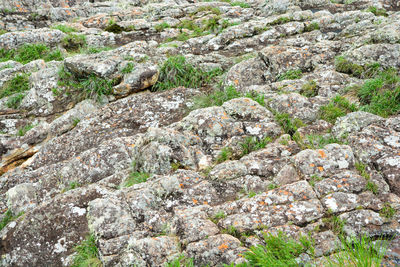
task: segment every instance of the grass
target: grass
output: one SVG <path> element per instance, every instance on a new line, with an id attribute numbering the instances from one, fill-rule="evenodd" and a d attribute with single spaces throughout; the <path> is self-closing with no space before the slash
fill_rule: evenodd
<path id="1" fill-rule="evenodd" d="M 18 129 L 17 136 L 24 136 L 27 132 L 35 127 L 33 124 L 28 124 Z"/>
<path id="2" fill-rule="evenodd" d="M 9 60 L 13 60 L 24 64 L 28 63 L 34 60 L 42 59 L 46 61 L 50 61 L 54 60 L 58 61 L 62 61 L 64 58 L 60 50 L 58 49 L 51 51 L 50 48 L 43 44 L 25 44 L 17 49 L 8 50 L 1 48 L 0 51 L 0 62 L 4 62 Z"/>
<path id="3" fill-rule="evenodd" d="M 395 69 L 389 69 L 379 73 L 374 79 L 367 80 L 361 87 L 356 87 L 355 90 L 360 101 L 361 105 L 360 109 L 364 111 L 372 113 L 383 117 L 387 117 L 391 115 L 397 114 L 400 110 L 400 77 Z"/>
<path id="4" fill-rule="evenodd" d="M 70 33 L 62 39 L 62 46 L 68 51 L 78 51 L 83 48 L 87 45 L 86 38 L 86 36 L 81 34 L 76 34 Z"/>
<path id="5" fill-rule="evenodd" d="M 129 62 L 121 71 L 121 73 L 126 74 L 130 73 L 132 72 L 134 68 L 134 64 L 131 62 Z"/>
<path id="6" fill-rule="evenodd" d="M 163 91 L 182 86 L 188 88 L 198 88 L 206 85 L 210 83 L 218 76 L 222 74 L 222 70 L 216 69 L 209 71 L 204 71 L 195 67 L 187 62 L 184 56 L 177 56 L 169 57 L 163 64 L 160 69 L 160 73 L 159 78 L 157 82 L 152 89 L 154 91 Z"/>
<path id="7" fill-rule="evenodd" d="M 209 219 L 216 224 L 218 224 L 218 222 L 222 219 L 226 218 L 227 215 L 226 215 L 224 211 L 219 211 L 211 218 Z"/>
<path id="8" fill-rule="evenodd" d="M 378 187 L 374 182 L 370 181 L 370 174 L 366 171 L 367 165 L 361 162 L 356 162 L 355 165 L 356 170 L 360 173 L 359 174 L 367 180 L 367 183 L 365 189 L 372 192 L 374 194 L 378 194 Z"/>
<path id="9" fill-rule="evenodd" d="M 303 85 L 300 91 L 300 94 L 306 97 L 314 97 L 318 95 L 318 88 L 317 83 L 313 80 L 310 81 Z"/>
<path id="10" fill-rule="evenodd" d="M 240 145 L 242 149 L 241 155 L 240 156 L 242 157 L 252 152 L 266 147 L 266 145 L 272 141 L 273 140 L 269 137 L 266 137 L 262 139 L 258 139 L 257 137 L 247 137 L 244 142 L 240 143 Z"/>
<path id="11" fill-rule="evenodd" d="M 346 223 L 347 222 L 339 217 L 340 216 L 332 215 L 328 210 L 328 217 L 322 219 L 322 221 L 326 227 L 336 234 L 339 235 L 343 235 L 344 231 L 344 227 Z"/>
<path id="12" fill-rule="evenodd" d="M 201 12 L 205 12 L 210 13 L 216 15 L 221 15 L 221 10 L 219 8 L 210 6 L 202 6 L 200 7 L 194 12 L 189 15 L 193 16 Z"/>
<path id="13" fill-rule="evenodd" d="M 7 107 L 9 108 L 18 109 L 22 101 L 26 94 L 20 93 L 17 94 L 10 97 L 9 98 L 6 103 Z"/>
<path id="14" fill-rule="evenodd" d="M 288 80 L 292 80 L 299 79 L 302 77 L 302 71 L 299 69 L 295 69 L 297 70 L 289 70 L 282 74 L 281 74 L 277 77 L 278 81 Z"/>
<path id="15" fill-rule="evenodd" d="M 315 30 L 319 30 L 320 28 L 319 24 L 317 22 L 314 22 L 307 24 L 304 29 L 304 32 L 310 32 Z"/>
<path id="16" fill-rule="evenodd" d="M 104 47 L 84 47 L 81 49 L 80 49 L 79 53 L 82 54 L 96 54 L 103 51 L 107 51 L 112 50 L 112 47 L 106 46 Z"/>
<path id="17" fill-rule="evenodd" d="M 229 86 L 222 90 L 216 90 L 208 94 L 198 96 L 193 99 L 194 104 L 193 105 L 193 109 L 206 108 L 206 107 L 215 106 L 220 106 L 224 103 L 230 100 L 241 97 L 243 96 L 241 92 L 237 91 L 235 87 L 233 86 Z"/>
<path id="18" fill-rule="evenodd" d="M 381 264 L 389 244 L 388 241 L 374 241 L 370 238 L 364 235 L 360 237 L 353 237 L 347 240 L 343 237 L 340 237 L 341 243 L 338 247 L 340 248 L 341 252 L 334 255 L 331 259 L 326 257 L 326 266 L 381 266 Z"/>
<path id="19" fill-rule="evenodd" d="M 268 186 L 268 190 L 272 190 L 278 188 L 279 186 L 278 185 L 274 183 L 270 183 Z"/>
<path id="20" fill-rule="evenodd" d="M 299 255 L 309 250 L 312 246 L 312 242 L 307 242 L 306 239 L 302 239 L 302 241 L 298 242 L 295 240 L 286 236 L 283 232 L 278 232 L 278 235 L 269 234 L 264 236 L 265 245 L 259 245 L 251 247 L 249 251 L 244 254 L 245 259 L 248 261 L 248 266 L 298 266 L 296 259 Z"/>
<path id="21" fill-rule="evenodd" d="M 315 174 L 311 176 L 309 182 L 309 184 L 313 187 L 314 187 L 316 183 L 323 180 L 323 178 Z"/>
<path id="22" fill-rule="evenodd" d="M 345 73 L 355 77 L 364 79 L 374 77 L 380 71 L 381 67 L 379 63 L 373 63 L 362 66 L 354 63 L 350 60 L 343 56 L 339 56 L 335 58 L 335 67 L 336 71 L 343 73 Z"/>
<path id="23" fill-rule="evenodd" d="M 8 32 L 7 30 L 1 29 L 0 30 L 0 35 L 2 35 Z"/>
<path id="24" fill-rule="evenodd" d="M 114 80 L 109 80 L 100 78 L 94 75 L 93 74 L 87 77 L 77 78 L 67 71 L 63 67 L 58 71 L 59 79 L 58 84 L 60 87 L 64 87 L 70 90 L 76 90 L 81 92 L 83 98 L 95 98 L 98 100 L 104 95 L 110 95 L 112 92 L 112 88 L 114 84 Z"/>
<path id="25" fill-rule="evenodd" d="M 165 264 L 165 267 L 194 267 L 193 259 L 191 258 L 187 258 L 183 255 L 182 255 L 177 258 Z"/>
<path id="26" fill-rule="evenodd" d="M 229 147 L 224 147 L 220 152 L 217 157 L 215 161 L 216 165 L 217 164 L 224 162 L 228 160 L 232 160 L 233 158 L 233 152 L 231 148 Z"/>
<path id="27" fill-rule="evenodd" d="M 242 8 L 249 8 L 251 7 L 248 3 L 236 1 L 234 2 L 229 3 L 232 5 L 230 6 L 238 6 Z"/>
<path id="28" fill-rule="evenodd" d="M 81 186 L 81 184 L 75 181 L 72 182 L 71 182 L 64 188 L 63 188 L 61 192 L 64 193 L 70 190 L 76 189 L 77 188 Z"/>
<path id="29" fill-rule="evenodd" d="M 126 179 L 122 185 L 122 187 L 130 187 L 136 184 L 142 183 L 147 181 L 150 176 L 150 174 L 146 173 L 139 172 L 135 171 L 136 172 L 132 172 L 129 176 L 128 179 Z"/>
<path id="30" fill-rule="evenodd" d="M 314 149 L 321 149 L 325 147 L 326 145 L 335 143 L 340 144 L 344 143 L 343 142 L 336 138 L 332 136 L 324 137 L 326 136 L 318 135 L 306 135 L 308 142 L 307 148 Z"/>
<path id="31" fill-rule="evenodd" d="M 94 236 L 93 235 L 89 235 L 86 239 L 82 241 L 80 245 L 76 246 L 74 249 L 77 253 L 73 259 L 73 263 L 71 267 L 101 267 L 102 265 L 101 261 L 99 259 L 99 254 L 98 249 L 96 245 L 96 241 Z"/>
<path id="32" fill-rule="evenodd" d="M 366 190 L 370 191 L 374 194 L 378 194 L 378 189 L 379 189 L 377 185 L 373 182 L 371 181 L 367 181 L 366 188 Z"/>
<path id="33" fill-rule="evenodd" d="M 21 73 L 23 74 L 18 74 L 4 84 L 0 89 L 0 99 L 18 93 L 22 93 L 29 90 L 29 75 L 27 74 Z"/>
<path id="34" fill-rule="evenodd" d="M 283 24 L 287 23 L 293 20 L 292 18 L 288 17 L 281 17 L 268 24 L 269 25 L 271 26 Z"/>
<path id="35" fill-rule="evenodd" d="M 164 29 L 172 27 L 166 22 L 162 22 L 162 23 L 155 25 L 154 27 L 157 32 L 162 32 Z"/>
<path id="36" fill-rule="evenodd" d="M 283 129 L 285 133 L 286 133 L 292 136 L 296 133 L 297 129 L 304 126 L 304 123 L 299 119 L 298 118 L 292 119 L 289 114 L 285 113 L 275 113 L 275 119 Z"/>
<path id="37" fill-rule="evenodd" d="M 358 110 L 357 106 L 355 104 L 351 104 L 347 99 L 339 95 L 331 99 L 330 103 L 324 106 L 321 106 L 319 111 L 320 113 L 320 118 L 333 124 L 335 123 L 337 118 L 340 117 L 344 116 L 350 112 L 354 112 Z"/>
<path id="38" fill-rule="evenodd" d="M 77 29 L 63 24 L 61 24 L 51 27 L 53 29 L 57 29 L 63 32 L 63 33 L 67 33 L 68 35 L 68 33 L 77 32 Z"/>
<path id="39" fill-rule="evenodd" d="M 6 213 L 5 213 L 3 218 L 0 222 L 0 231 L 9 223 L 12 221 L 16 220 L 16 219 L 24 214 L 24 212 L 20 212 L 18 215 L 14 216 L 13 215 L 10 209 L 8 209 Z"/>
<path id="40" fill-rule="evenodd" d="M 391 204 L 386 202 L 383 207 L 380 211 L 379 213 L 380 215 L 381 216 L 386 218 L 389 219 L 393 218 L 396 213 L 396 210 L 390 205 Z"/>
<path id="41" fill-rule="evenodd" d="M 387 11 L 386 10 L 382 8 L 378 8 L 373 6 L 371 6 L 365 11 L 373 13 L 376 16 L 381 16 L 388 17 Z"/>

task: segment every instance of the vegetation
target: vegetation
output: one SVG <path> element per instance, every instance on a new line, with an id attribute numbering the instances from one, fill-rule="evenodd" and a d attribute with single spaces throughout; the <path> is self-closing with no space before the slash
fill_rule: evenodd
<path id="1" fill-rule="evenodd" d="M 397 71 L 393 69 L 388 69 L 376 75 L 374 79 L 367 80 L 361 87 L 355 89 L 361 105 L 360 109 L 383 117 L 387 117 L 391 115 L 397 114 L 400 110 L 400 76 L 397 75 Z"/>
<path id="2" fill-rule="evenodd" d="M 344 227 L 346 223 L 346 221 L 342 219 L 338 216 L 330 214 L 332 213 L 330 212 L 328 212 L 328 217 L 322 219 L 322 221 L 326 227 L 336 234 L 339 235 L 343 235 L 344 233 Z"/>
<path id="3" fill-rule="evenodd" d="M 371 6 L 365 11 L 373 13 L 376 16 L 382 16 L 387 17 L 388 15 L 386 10 L 382 8 L 378 8 L 373 6 Z"/>
<path id="4" fill-rule="evenodd" d="M 378 194 L 378 187 L 375 183 L 371 181 L 367 181 L 366 188 L 366 190 L 370 191 L 374 194 Z"/>
<path id="5" fill-rule="evenodd" d="M 309 184 L 313 187 L 314 187 L 316 183 L 323 180 L 323 178 L 315 174 L 311 176 L 309 182 Z"/>
<path id="6" fill-rule="evenodd" d="M 215 223 L 216 225 L 219 221 L 220 220 L 226 218 L 227 215 L 226 215 L 224 211 L 218 211 L 211 219 L 211 221 Z"/>
<path id="7" fill-rule="evenodd" d="M 278 77 L 278 81 L 288 80 L 292 80 L 299 79 L 302 77 L 302 71 L 299 69 L 295 69 L 297 70 L 289 70 L 284 73 L 279 75 Z"/>
<path id="8" fill-rule="evenodd" d="M 378 187 L 375 183 L 370 180 L 370 174 L 366 171 L 367 165 L 361 162 L 357 162 L 356 161 L 355 166 L 360 175 L 364 177 L 367 181 L 366 187 L 365 189 L 375 194 L 378 194 Z"/>
<path id="9" fill-rule="evenodd" d="M 71 267 L 101 267 L 102 265 L 101 261 L 99 260 L 99 256 L 98 249 L 96 245 L 95 237 L 93 235 L 89 235 L 86 239 L 82 241 L 80 245 L 79 245 L 74 248 L 77 253 L 73 259 L 73 263 Z"/>
<path id="10" fill-rule="evenodd" d="M 172 261 L 167 263 L 165 266 L 166 267 L 194 267 L 193 259 L 191 258 L 189 259 L 187 258 L 183 255 L 180 256 Z"/>
<path id="11" fill-rule="evenodd" d="M 95 98 L 98 100 L 104 95 L 108 95 L 112 93 L 112 87 L 115 81 L 113 80 L 109 80 L 100 78 L 94 75 L 93 74 L 87 77 L 83 77 L 79 78 L 75 77 L 70 73 L 63 68 L 62 67 L 58 73 L 59 77 L 58 85 L 61 87 L 65 87 L 68 90 L 73 90 L 80 91 L 83 98 Z"/>
<path id="12" fill-rule="evenodd" d="M 16 219 L 24 214 L 25 213 L 21 212 L 17 215 L 15 216 L 14 217 L 10 209 L 8 209 L 7 212 L 4 213 L 4 217 L 3 218 L 0 222 L 0 231 L 9 223 L 12 221 L 16 220 Z"/>
<path id="13" fill-rule="evenodd" d="M 299 118 L 292 119 L 289 114 L 285 113 L 276 113 L 275 115 L 275 119 L 280 125 L 283 128 L 284 132 L 292 136 L 296 133 L 297 129 L 305 125 L 304 124 Z"/>
<path id="14" fill-rule="evenodd" d="M 17 94 L 10 97 L 9 98 L 6 103 L 7 107 L 9 108 L 18 109 L 22 101 L 26 94 L 20 93 Z"/>
<path id="15" fill-rule="evenodd" d="M 247 137 L 244 142 L 240 143 L 240 145 L 242 149 L 241 155 L 240 156 L 242 157 L 252 152 L 266 147 L 266 145 L 272 141 L 273 140 L 269 137 L 266 137 L 262 139 L 259 140 L 257 137 Z"/>
<path id="16" fill-rule="evenodd" d="M 261 245 L 251 247 L 249 252 L 246 252 L 244 256 L 248 261 L 248 266 L 299 266 L 295 259 L 302 253 L 303 253 L 310 249 L 310 247 L 312 251 L 312 242 L 305 238 L 300 239 L 303 241 L 298 242 L 293 239 L 286 236 L 283 232 L 279 232 L 276 236 L 271 234 L 266 235 L 264 236 L 265 246 Z"/>
<path id="17" fill-rule="evenodd" d="M 304 32 L 310 32 L 315 30 L 319 30 L 320 28 L 319 24 L 317 22 L 314 22 L 307 24 L 304 29 Z"/>
<path id="18" fill-rule="evenodd" d="M 121 73 L 126 74 L 130 73 L 132 72 L 134 68 L 134 64 L 130 62 L 121 70 Z"/>
<path id="19" fill-rule="evenodd" d="M 58 24 L 60 25 L 53 26 L 52 29 L 57 29 L 63 32 L 68 34 L 69 33 L 76 32 L 77 30 L 78 29 L 62 24 Z"/>
<path id="20" fill-rule="evenodd" d="M 42 59 L 46 61 L 51 61 L 53 60 L 60 61 L 64 59 L 62 54 L 60 50 L 56 49 L 52 51 L 46 45 L 42 44 L 25 44 L 17 49 L 13 49 L 9 50 L 2 48 L 0 50 L 0 62 L 4 62 L 9 60 L 13 60 L 25 64 L 38 59 Z"/>
<path id="21" fill-rule="evenodd" d="M 238 6 L 242 8 L 248 8 L 252 7 L 248 4 L 249 3 L 236 1 L 234 2 L 229 3 L 232 5 L 230 6 Z"/>
<path id="22" fill-rule="evenodd" d="M 86 36 L 81 34 L 74 34 L 70 33 L 62 39 L 62 44 L 64 48 L 68 51 L 78 51 L 82 48 L 83 48 L 87 45 L 86 40 Z"/>
<path id="23" fill-rule="evenodd" d="M 293 20 L 292 18 L 286 17 L 279 17 L 279 18 L 268 24 L 269 25 L 271 26 L 276 25 L 284 24 L 289 22 Z"/>
<path id="24" fill-rule="evenodd" d="M 124 187 L 130 187 L 136 184 L 142 183 L 147 181 L 150 176 L 150 174 L 141 172 L 134 171 L 136 172 L 132 172 L 129 176 L 124 182 L 122 185 Z"/>
<path id="25" fill-rule="evenodd" d="M 168 28 L 172 27 L 166 22 L 161 22 L 163 23 L 158 24 L 154 27 L 156 31 L 160 32 L 167 28 Z"/>
<path id="26" fill-rule="evenodd" d="M 303 85 L 300 91 L 300 94 L 306 97 L 313 97 L 318 95 L 318 88 L 317 83 L 313 80 L 310 81 Z"/>
<path id="27" fill-rule="evenodd" d="M 383 207 L 380 211 L 380 213 L 379 213 L 381 216 L 386 218 L 389 219 L 394 218 L 392 217 L 396 214 L 396 210 L 390 205 L 391 204 L 386 202 Z"/>
<path id="28" fill-rule="evenodd" d="M 332 259 L 326 258 L 327 266 L 381 266 L 382 261 L 388 247 L 388 242 L 383 240 L 375 241 L 364 235 L 360 237 L 353 237 L 348 240 L 340 236 L 341 244 L 337 246 L 340 248 L 341 252 L 333 255 Z"/>
<path id="29" fill-rule="evenodd" d="M 233 152 L 231 148 L 229 147 L 224 147 L 220 152 L 215 161 L 218 164 L 228 160 L 234 159 L 233 156 Z"/>
<path id="30" fill-rule="evenodd" d="M 104 47 L 84 47 L 81 49 L 80 49 L 79 53 L 82 54 L 94 54 L 104 51 L 108 51 L 112 49 L 112 47 L 106 46 Z"/>
<path id="31" fill-rule="evenodd" d="M 72 190 L 81 186 L 81 184 L 76 181 L 72 181 L 74 182 L 70 182 L 64 189 L 63 188 L 61 192 L 63 193 L 68 191 L 71 190 Z"/>
<path id="32" fill-rule="evenodd" d="M 23 74 L 18 74 L 13 78 L 5 83 L 0 89 L 0 99 L 9 96 L 14 95 L 12 94 L 22 93 L 28 90 L 29 90 L 29 75 L 22 73 Z M 9 100 L 10 102 L 10 107 L 12 106 L 16 106 L 20 101 L 24 97 L 17 97 L 18 98 L 13 100 Z M 20 98 L 19 100 L 17 99 Z"/>
<path id="33" fill-rule="evenodd" d="M 337 143 L 338 144 L 342 144 L 342 142 L 336 138 L 330 135 L 329 136 L 315 135 L 306 135 L 307 140 L 308 142 L 306 146 L 305 145 L 306 148 L 315 149 L 320 149 L 324 148 L 327 144 Z"/>
<path id="34" fill-rule="evenodd" d="M 186 62 L 185 56 L 174 56 L 167 59 L 161 67 L 160 72 L 159 78 L 157 82 L 153 87 L 153 91 L 162 91 L 167 90 L 181 86 L 189 88 L 198 88 L 206 85 L 210 83 L 216 77 L 222 74 L 222 72 L 220 69 L 216 69 L 209 71 L 205 71 L 196 68 L 192 65 Z"/>
<path id="35" fill-rule="evenodd" d="M 332 99 L 331 100 L 329 104 L 321 107 L 320 110 L 320 118 L 324 120 L 334 124 L 335 123 L 337 118 L 340 117 L 344 116 L 348 113 L 353 112 L 358 110 L 357 106 L 354 104 L 350 104 L 350 103 L 347 99 L 343 97 L 338 95 Z"/>
<path id="36" fill-rule="evenodd" d="M 30 130 L 34 128 L 34 125 L 32 124 L 28 124 L 18 129 L 17 136 L 23 136 Z"/>

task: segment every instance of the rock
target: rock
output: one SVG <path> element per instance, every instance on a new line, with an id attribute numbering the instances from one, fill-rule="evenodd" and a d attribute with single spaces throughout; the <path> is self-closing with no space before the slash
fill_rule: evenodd
<path id="1" fill-rule="evenodd" d="M 7 191 L 7 200 L 9 208 L 15 215 L 19 214 L 22 212 L 26 212 L 30 209 L 35 206 L 36 201 L 36 190 L 37 190 L 34 184 L 28 183 L 23 183 L 25 184 L 20 184 L 14 187 Z"/>

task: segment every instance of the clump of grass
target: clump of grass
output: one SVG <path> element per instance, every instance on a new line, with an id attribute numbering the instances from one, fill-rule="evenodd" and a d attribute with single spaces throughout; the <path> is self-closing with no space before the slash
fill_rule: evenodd
<path id="1" fill-rule="evenodd" d="M 17 109 L 20 105 L 22 101 L 26 94 L 20 93 L 17 94 L 10 97 L 9 98 L 6 103 L 7 107 L 10 108 Z"/>
<path id="2" fill-rule="evenodd" d="M 318 88 L 317 83 L 313 80 L 310 81 L 303 85 L 300 91 L 300 94 L 306 97 L 314 97 L 318 95 Z"/>
<path id="3" fill-rule="evenodd" d="M 86 239 L 82 241 L 80 245 L 76 246 L 74 249 L 77 253 L 73 259 L 73 263 L 71 267 L 85 267 L 83 266 L 92 267 L 101 267 L 102 263 L 99 259 L 99 254 L 98 249 L 96 245 L 96 241 L 94 235 L 89 235 Z"/>
<path id="4" fill-rule="evenodd" d="M 396 214 L 396 210 L 390 205 L 391 204 L 386 202 L 383 207 L 380 211 L 379 213 L 381 216 L 386 218 L 389 219 L 394 218 L 392 217 Z"/>
<path id="5" fill-rule="evenodd" d="M 61 87 L 64 87 L 70 90 L 80 91 L 82 98 L 95 98 L 98 100 L 104 95 L 110 95 L 112 92 L 112 88 L 115 82 L 114 80 L 109 80 L 97 77 L 93 74 L 87 77 L 82 77 L 78 78 L 73 76 L 72 74 L 67 71 L 62 67 L 58 73 L 59 77 L 58 85 Z"/>
<path id="6" fill-rule="evenodd" d="M 366 190 L 370 191 L 374 194 L 378 194 L 378 187 L 375 183 L 371 181 L 367 181 L 366 188 Z"/>
<path id="7" fill-rule="evenodd" d="M 0 35 L 2 35 L 8 32 L 8 31 L 4 29 L 0 29 Z"/>
<path id="8" fill-rule="evenodd" d="M 225 229 L 222 229 L 221 233 L 226 234 L 228 234 L 237 238 L 240 239 L 241 235 L 240 231 L 234 226 L 229 226 Z"/>
<path id="9" fill-rule="evenodd" d="M 79 118 L 73 118 L 72 123 L 73 121 L 73 127 L 75 127 L 79 124 L 80 120 Z"/>
<path id="10" fill-rule="evenodd" d="M 397 74 L 397 71 L 393 69 L 389 69 L 376 75 L 376 78 L 368 80 L 357 90 L 357 95 L 359 98 L 361 105 L 361 110 L 369 112 L 383 117 L 387 117 L 391 115 L 397 114 L 400 110 L 400 78 Z"/>
<path id="11" fill-rule="evenodd" d="M 130 63 L 127 63 L 125 67 L 121 70 L 121 73 L 126 74 L 130 73 L 132 72 L 134 68 L 134 64 L 132 62 L 128 62 Z"/>
<path id="12" fill-rule="evenodd" d="M 9 223 L 12 221 L 16 220 L 16 219 L 24 214 L 24 212 L 21 212 L 15 216 L 12 213 L 10 209 L 8 209 L 6 213 L 5 213 L 3 218 L 0 222 L 0 231 Z"/>
<path id="13" fill-rule="evenodd" d="M 104 46 L 106 47 L 92 47 L 82 48 L 79 53 L 84 54 L 82 53 L 87 54 L 95 54 L 99 53 L 103 51 L 108 51 L 112 49 L 112 47 Z"/>
<path id="14" fill-rule="evenodd" d="M 236 1 L 237 2 L 232 2 L 230 3 L 232 7 L 233 6 L 238 6 L 242 8 L 249 8 L 251 7 L 248 3 Z"/>
<path id="15" fill-rule="evenodd" d="M 119 34 L 123 32 L 124 31 L 129 31 L 129 29 L 127 29 L 119 25 L 113 21 L 110 21 L 109 25 L 106 26 L 104 30 L 108 32 L 113 32 L 111 33 Z"/>
<path id="16" fill-rule="evenodd" d="M 322 219 L 322 221 L 326 227 L 336 234 L 339 235 L 343 235 L 344 233 L 344 227 L 346 223 L 346 221 L 342 219 L 338 216 L 330 214 L 332 213 L 330 212 L 328 212 L 328 217 Z"/>
<path id="17" fill-rule="evenodd" d="M 316 183 L 323 180 L 323 178 L 315 174 L 311 176 L 309 182 L 309 184 L 313 187 L 314 187 Z"/>
<path id="18" fill-rule="evenodd" d="M 354 104 L 350 104 L 350 103 L 347 99 L 339 95 L 330 100 L 330 104 L 320 107 L 320 118 L 324 120 L 334 124 L 335 123 L 337 118 L 340 117 L 344 116 L 348 113 L 357 111 L 358 109 L 356 105 Z"/>
<path id="19" fill-rule="evenodd" d="M 281 74 L 277 77 L 278 79 L 278 81 L 288 80 L 292 80 L 299 79 L 302 77 L 302 71 L 299 69 L 295 69 L 297 70 L 289 70 L 282 74 Z"/>
<path id="20" fill-rule="evenodd" d="M 166 263 L 165 267 L 193 267 L 195 266 L 193 262 L 193 258 L 187 258 L 183 255 L 182 255 L 177 258 L 167 263 Z"/>
<path id="21" fill-rule="evenodd" d="M 300 254 L 305 252 L 311 248 L 312 246 L 311 242 L 305 242 L 304 238 L 302 242 L 298 242 L 293 239 L 286 236 L 283 232 L 280 232 L 276 235 L 269 234 L 264 236 L 265 246 L 261 245 L 254 246 L 250 248 L 250 251 L 243 254 L 248 261 L 249 266 L 298 266 L 296 259 Z"/>
<path id="22" fill-rule="evenodd" d="M 373 6 L 371 6 L 365 11 L 373 13 L 376 16 L 381 16 L 388 17 L 387 11 L 386 10 L 382 8 L 378 8 Z"/>
<path id="23" fill-rule="evenodd" d="M 67 33 L 77 32 L 77 29 L 63 24 L 58 24 L 60 25 L 53 26 L 52 29 L 57 29 L 63 32 L 69 34 Z"/>
<path id="24" fill-rule="evenodd" d="M 70 33 L 62 39 L 62 44 L 65 49 L 69 51 L 78 51 L 83 48 L 87 45 L 86 38 L 86 36 L 81 34 L 74 34 Z"/>
<path id="25" fill-rule="evenodd" d="M 28 124 L 18 129 L 17 136 L 23 136 L 30 130 L 34 128 L 34 125 L 32 124 Z"/>
<path id="26" fill-rule="evenodd" d="M 163 91 L 182 86 L 188 88 L 198 88 L 206 85 L 213 81 L 215 77 L 216 77 L 222 74 L 222 72 L 220 69 L 216 69 L 209 71 L 205 71 L 196 68 L 192 65 L 186 62 L 185 56 L 174 56 L 167 59 L 161 67 L 160 72 L 159 79 L 152 89 L 154 91 Z"/>
<path id="27" fill-rule="evenodd" d="M 224 147 L 220 152 L 217 157 L 215 161 L 218 164 L 226 161 L 229 160 L 233 159 L 233 152 L 231 148 L 229 147 Z"/>
<path id="28" fill-rule="evenodd" d="M 384 257 L 389 244 L 389 242 L 381 240 L 379 241 L 374 241 L 370 238 L 364 235 L 360 237 L 353 237 L 348 240 L 347 241 L 344 237 L 340 237 L 341 243 L 338 247 L 341 251 L 341 252 L 334 255 L 332 259 L 326 258 L 327 266 L 381 266 L 382 261 Z"/>
<path id="29" fill-rule="evenodd" d="M 172 27 L 166 22 L 162 22 L 162 23 L 155 25 L 154 27 L 157 32 L 162 32 L 164 29 Z"/>
<path id="30" fill-rule="evenodd" d="M 22 93 L 29 90 L 29 75 L 27 74 L 21 73 L 23 74 L 18 74 L 13 78 L 5 83 L 0 89 L 0 99 L 17 93 Z"/>
<path id="31" fill-rule="evenodd" d="M 293 18 L 287 17 L 281 17 L 268 24 L 269 25 L 271 26 L 276 25 L 284 24 L 289 22 L 293 20 Z"/>
<path id="32" fill-rule="evenodd" d="M 241 155 L 240 156 L 242 157 L 252 152 L 266 147 L 266 145 L 272 141 L 273 140 L 269 137 L 266 137 L 260 140 L 256 137 L 248 137 L 243 141 L 245 142 L 240 143 L 240 145 L 242 149 Z"/>
<path id="33" fill-rule="evenodd" d="M 28 63 L 34 60 L 42 59 L 46 61 L 51 61 L 53 60 L 60 61 L 64 59 L 63 55 L 59 49 L 55 49 L 51 51 L 50 48 L 43 44 L 26 44 L 14 50 L 8 50 L 1 48 L 0 51 L 0 62 L 4 62 L 9 60 L 13 60 L 24 64 Z"/>
<path id="34" fill-rule="evenodd" d="M 320 149 L 324 148 L 327 144 L 331 144 L 335 143 L 338 144 L 342 144 L 343 142 L 336 138 L 330 135 L 328 137 L 320 135 L 306 135 L 307 141 L 308 139 L 308 143 L 306 146 L 307 148 L 314 149 Z"/>
<path id="35" fill-rule="evenodd" d="M 70 182 L 66 187 L 62 189 L 61 193 L 64 193 L 70 190 L 76 189 L 77 188 L 81 186 L 81 184 L 76 181 L 72 181 L 74 182 Z"/>
<path id="36" fill-rule="evenodd" d="M 315 30 L 319 30 L 320 28 L 319 24 L 317 22 L 313 22 L 308 24 L 304 27 L 304 32 L 310 32 Z"/>
<path id="37" fill-rule="evenodd" d="M 150 176 L 150 174 L 141 172 L 133 171 L 129 176 L 124 182 L 122 185 L 122 187 L 130 187 L 136 184 L 142 183 L 147 181 Z"/>
<path id="38" fill-rule="evenodd" d="M 285 113 L 276 113 L 275 115 L 275 119 L 280 125 L 283 128 L 284 132 L 292 136 L 296 133 L 297 129 L 304 126 L 304 123 L 299 119 L 298 118 L 292 119 L 289 114 Z"/>
<path id="39" fill-rule="evenodd" d="M 219 211 L 213 216 L 211 216 L 213 217 L 209 219 L 216 224 L 218 224 L 218 222 L 222 219 L 226 218 L 227 215 L 226 215 L 224 211 Z"/>
<path id="40" fill-rule="evenodd" d="M 191 14 L 191 16 L 196 15 L 198 13 L 202 12 L 206 12 L 217 15 L 221 15 L 221 10 L 219 8 L 210 6 L 203 6 L 199 7 L 196 11 Z"/>
<path id="41" fill-rule="evenodd" d="M 270 183 L 268 186 L 268 189 L 271 190 L 275 189 L 279 187 L 278 185 L 274 183 Z"/>

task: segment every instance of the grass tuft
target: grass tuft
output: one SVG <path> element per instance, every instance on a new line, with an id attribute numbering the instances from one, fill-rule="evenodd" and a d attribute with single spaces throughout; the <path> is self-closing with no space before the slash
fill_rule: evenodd
<path id="1" fill-rule="evenodd" d="M 77 29 L 63 24 L 58 24 L 60 25 L 53 26 L 52 29 L 57 29 L 63 32 L 63 33 L 67 33 L 68 35 L 68 33 L 77 32 Z"/>
<path id="2" fill-rule="evenodd" d="M 23 74 L 18 74 L 13 78 L 5 83 L 0 89 L 0 99 L 17 93 L 22 93 L 29 90 L 29 75 L 27 74 L 21 73 Z M 10 100 L 10 105 L 13 106 L 18 103 L 17 99 L 13 100 Z M 23 96 L 22 98 L 19 100 L 22 100 Z"/>
<path id="3" fill-rule="evenodd" d="M 17 215 L 15 216 L 14 217 L 10 209 L 8 209 L 6 213 L 5 213 L 3 218 L 0 222 L 0 231 L 9 223 L 12 221 L 16 220 L 16 219 L 24 214 L 25 213 L 21 212 Z"/>
<path id="4" fill-rule="evenodd" d="M 292 119 L 289 114 L 285 113 L 276 113 L 275 115 L 275 119 L 280 125 L 283 128 L 284 132 L 292 136 L 296 133 L 297 129 L 304 126 L 304 123 L 299 119 L 298 118 Z"/>
<path id="5" fill-rule="evenodd" d="M 14 50 L 8 50 L 1 48 L 0 51 L 0 62 L 4 62 L 9 60 L 13 60 L 24 64 L 28 63 L 34 60 L 42 59 L 46 61 L 50 61 L 54 60 L 58 61 L 62 61 L 64 58 L 60 50 L 58 49 L 51 51 L 50 48 L 43 44 L 26 44 Z"/>
<path id="6" fill-rule="evenodd" d="M 213 81 L 215 77 L 216 77 L 222 74 L 222 69 L 216 69 L 209 71 L 205 71 L 196 68 L 192 65 L 186 62 L 185 56 L 177 56 L 169 57 L 164 63 L 161 67 L 160 72 L 159 79 L 152 89 L 154 91 L 163 91 L 182 86 L 188 88 L 198 88 L 206 85 Z"/>
<path id="7" fill-rule="evenodd" d="M 302 71 L 299 69 L 295 70 L 289 70 L 284 73 L 279 75 L 278 77 L 278 81 L 288 80 L 292 80 L 299 79 L 302 77 Z"/>
<path id="8" fill-rule="evenodd" d="M 320 107 L 320 118 L 333 124 L 335 123 L 337 118 L 340 117 L 344 116 L 348 113 L 357 111 L 358 109 L 356 105 L 354 104 L 350 104 L 350 103 L 347 99 L 339 95 L 330 100 L 330 104 Z"/>
<path id="9" fill-rule="evenodd" d="M 135 171 L 136 172 L 132 172 L 129 176 L 128 179 L 126 179 L 122 185 L 122 187 L 130 187 L 136 184 L 142 183 L 147 181 L 150 176 L 150 174 L 146 173 L 139 172 Z"/>
<path id="10" fill-rule="evenodd" d="M 73 263 L 71 267 L 101 267 L 102 265 L 101 261 L 99 259 L 99 254 L 98 249 L 96 245 L 96 241 L 94 236 L 93 235 L 89 235 L 86 239 L 82 241 L 80 245 L 76 246 L 74 249 L 77 253 L 73 259 Z"/>

